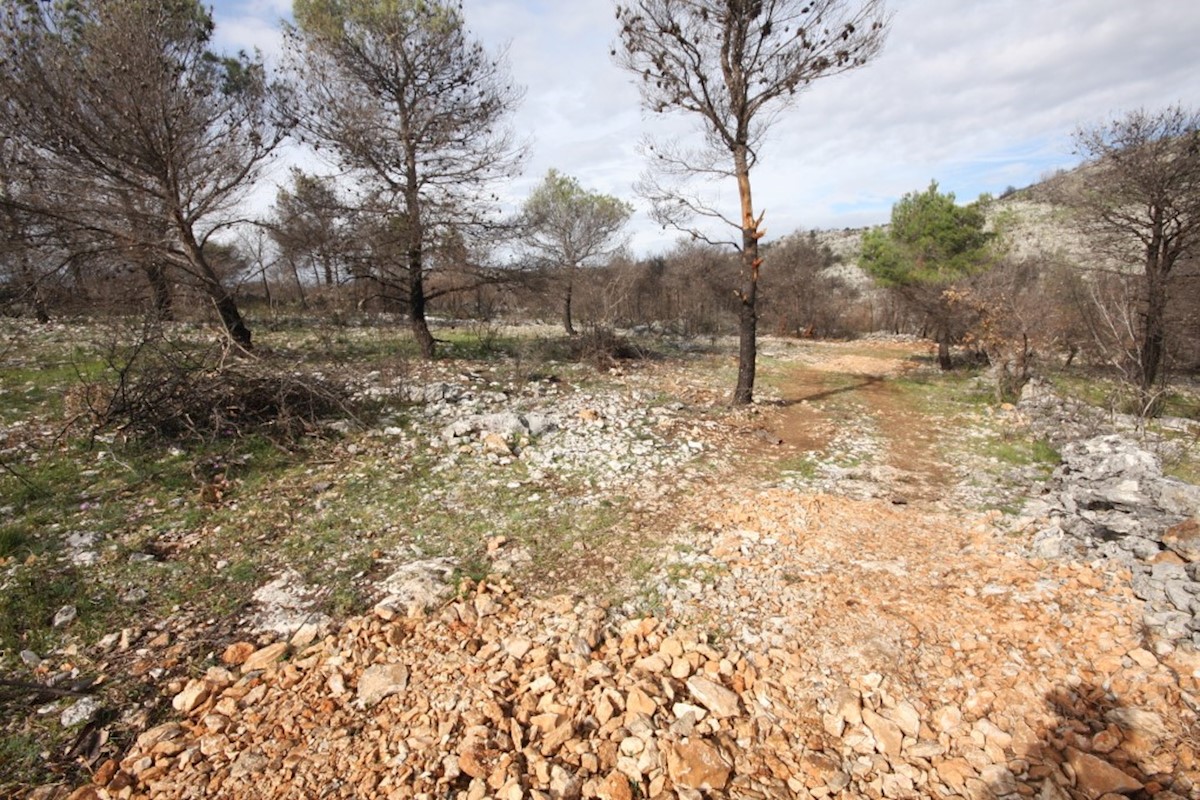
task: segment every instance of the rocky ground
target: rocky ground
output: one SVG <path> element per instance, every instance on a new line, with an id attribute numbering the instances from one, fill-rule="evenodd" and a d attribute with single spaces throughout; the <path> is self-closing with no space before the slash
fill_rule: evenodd
<path id="1" fill-rule="evenodd" d="M 1186 519 L 1199 510 L 1187 489 L 1164 493 L 1153 456 L 1130 456 L 1140 474 L 1102 474 L 1068 457 L 1053 475 L 1041 464 L 1000 463 L 991 450 L 966 444 L 1066 415 L 1049 427 L 1090 437 L 1106 424 L 1040 395 L 1014 407 L 950 411 L 913 400 L 927 367 L 920 344 L 880 342 L 837 346 L 767 346 L 778 380 L 763 387 L 764 402 L 748 412 L 695 414 L 721 394 L 701 377 L 656 370 L 616 377 L 621 389 L 557 397 L 552 383 L 514 398 L 450 376 L 422 383 L 428 424 L 378 436 L 432 442 L 442 467 L 489 479 L 487 471 L 524 463 L 530 492 L 553 478 L 572 482 L 580 510 L 617 491 L 633 498 L 632 537 L 649 544 L 652 570 L 634 580 L 623 561 L 580 541 L 549 591 L 531 591 L 521 577 L 534 545 L 500 536 L 487 542 L 491 576 L 447 586 L 453 562 L 432 560 L 395 565 L 372 614 L 345 620 L 311 618 L 302 607 L 283 633 L 228 645 L 201 672 L 163 679 L 173 710 L 123 754 L 96 764 L 94 779 L 71 797 L 737 798 L 1200 798 L 1196 729 L 1200 665 L 1191 631 L 1193 559 Z M 1110 511 L 1148 522 L 1142 527 L 1096 535 Z M 597 584 L 640 585 L 636 592 L 574 591 Z M 1147 626 L 1148 615 L 1168 613 L 1171 625 Z M 1149 543 L 1106 547 L 1119 534 Z M 1020 514 L 1020 494 L 1039 498 Z M 392 391 L 378 380 L 363 391 Z M 68 794 L 47 787 L 38 798 Z"/>

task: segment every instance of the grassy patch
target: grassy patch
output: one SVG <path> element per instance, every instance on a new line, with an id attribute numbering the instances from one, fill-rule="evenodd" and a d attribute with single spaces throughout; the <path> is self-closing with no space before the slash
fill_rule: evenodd
<path id="1" fill-rule="evenodd" d="M 55 615 L 64 606 L 73 606 L 79 615 L 69 626 L 74 630 L 99 631 L 118 609 L 111 590 L 88 580 L 78 570 L 39 565 L 35 562 L 17 570 L 6 582 L 0 597 L 0 648 L 14 654 L 26 648 L 42 654 L 58 644 L 64 634 L 51 628 Z"/>
<path id="2" fill-rule="evenodd" d="M 41 737 L 30 732 L 13 732 L 6 734 L 0 734 L 0 792 L 4 792 L 6 786 L 35 785 L 45 778 L 41 754 L 47 743 Z M 15 792 L 12 796 L 21 796 Z"/>
<path id="3" fill-rule="evenodd" d="M 1164 474 L 1191 484 L 1200 485 L 1200 462 L 1193 459 L 1173 459 L 1163 464 Z"/>
<path id="4" fill-rule="evenodd" d="M 781 459 L 777 462 L 780 474 L 796 476 L 806 480 L 812 480 L 818 477 L 820 461 L 814 453 L 805 453 Z"/>
<path id="5" fill-rule="evenodd" d="M 949 372 L 938 372 L 926 371 L 897 378 L 891 381 L 893 386 L 920 411 L 931 414 L 951 415 L 964 412 L 977 411 L 995 404 L 994 391 L 983 382 L 976 371 L 961 369 Z"/>
<path id="6" fill-rule="evenodd" d="M 1018 466 L 1040 465 L 1052 468 L 1062 462 L 1058 451 L 1046 440 L 1029 440 L 1013 438 L 994 439 L 985 446 L 985 454 L 1007 464 Z"/>

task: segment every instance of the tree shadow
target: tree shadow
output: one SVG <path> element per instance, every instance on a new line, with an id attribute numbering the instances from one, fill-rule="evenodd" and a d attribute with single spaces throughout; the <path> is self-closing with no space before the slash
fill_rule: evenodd
<path id="1" fill-rule="evenodd" d="M 1085 682 L 1076 686 L 1060 685 L 1049 691 L 1044 698 L 1059 719 L 1054 727 L 1045 731 L 1037 750 L 1031 749 L 1026 755 L 1032 765 L 1040 761 L 1041 780 L 1030 780 L 1029 785 L 1040 790 L 1039 800 L 1093 800 L 1110 793 L 1139 800 L 1151 797 L 1165 786 L 1153 780 L 1163 775 L 1146 775 L 1141 766 L 1157 747 L 1166 745 L 1166 728 L 1160 716 L 1146 710 L 1127 707 L 1103 687 Z"/>
<path id="2" fill-rule="evenodd" d="M 861 376 L 862 381 L 856 383 L 832 389 L 828 389 L 797 397 L 765 402 L 763 405 L 787 408 L 807 402 L 813 402 L 827 399 L 842 394 L 859 391 L 883 384 L 885 380 L 884 376 L 874 375 Z"/>

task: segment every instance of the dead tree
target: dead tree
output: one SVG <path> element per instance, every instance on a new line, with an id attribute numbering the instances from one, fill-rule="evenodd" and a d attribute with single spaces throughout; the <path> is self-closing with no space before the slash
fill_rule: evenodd
<path id="1" fill-rule="evenodd" d="M 739 368 L 734 404 L 751 403 L 755 374 L 758 286 L 763 213 L 756 213 L 751 192 L 751 172 L 757 162 L 757 149 L 778 114 L 812 81 L 863 66 L 881 50 L 888 21 L 881 0 L 640 0 L 617 8 L 620 46 L 614 53 L 620 64 L 636 76 L 644 107 L 656 112 L 678 111 L 693 115 L 701 123 L 705 144 L 695 151 L 672 146 L 651 146 L 652 169 L 641 184 L 641 192 L 653 202 L 657 218 L 664 224 L 711 242 L 709 235 L 689 223 L 698 216 L 722 221 L 740 233 L 730 244 L 741 253 L 740 272 L 735 292 L 739 302 Z M 686 180 L 699 176 L 732 178 L 737 184 L 741 211 L 735 218 L 685 189 Z"/>

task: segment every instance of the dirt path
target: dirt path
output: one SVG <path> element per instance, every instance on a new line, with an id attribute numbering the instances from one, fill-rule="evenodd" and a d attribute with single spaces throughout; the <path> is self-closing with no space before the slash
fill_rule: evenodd
<path id="1" fill-rule="evenodd" d="M 896 487 L 891 499 L 901 502 L 934 501 L 944 499 L 955 477 L 943 462 L 942 439 L 946 434 L 940 422 L 915 406 L 896 385 L 896 380 L 917 371 L 923 348 L 911 345 L 879 345 L 868 354 L 846 353 L 831 346 L 823 356 L 788 369 L 780 388 L 780 410 L 766 427 L 779 440 L 790 458 L 815 453 L 819 458 L 834 459 L 848 446 L 847 433 L 854 428 L 866 439 L 858 443 L 867 470 L 875 468 L 875 477 Z M 763 455 L 778 461 L 779 453 Z"/>
<path id="2" fill-rule="evenodd" d="M 734 468 L 677 504 L 675 537 L 665 547 L 655 615 L 617 621 L 592 600 L 566 597 L 532 601 L 504 585 L 480 584 L 427 619 L 369 616 L 282 662 L 282 652 L 238 653 L 183 688 L 175 702 L 182 717 L 142 736 L 132 754 L 108 767 L 98 796 L 152 797 L 627 798 L 1004 798 L 1200 797 L 1200 768 L 1189 698 L 1199 690 L 1195 657 L 1144 642 L 1127 575 L 1093 565 L 1033 561 L 983 513 L 940 509 L 953 473 L 942 463 L 940 431 L 892 383 L 911 363 L 904 349 L 884 357 L 842 351 L 796 368 L 757 440 L 743 436 L 742 466 L 823 450 L 833 458 L 853 428 L 855 469 L 898 481 L 892 496 L 864 499 L 762 485 L 762 472 Z"/>

